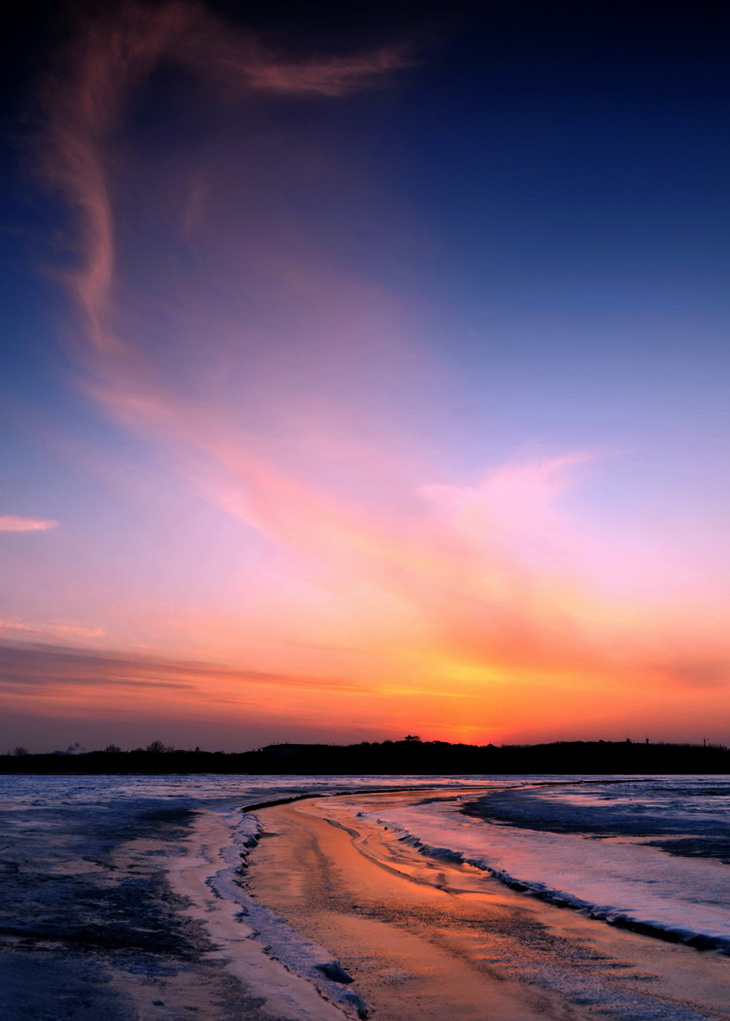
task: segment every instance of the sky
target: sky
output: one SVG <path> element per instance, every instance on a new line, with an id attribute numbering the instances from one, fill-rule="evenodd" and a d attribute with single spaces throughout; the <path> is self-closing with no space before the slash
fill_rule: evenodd
<path id="1" fill-rule="evenodd" d="M 730 400 L 730 132 L 729 14 L 714 4 L 499 2 L 257 2 L 51 3 L 35 0 L 10 16 L 2 62 L 0 249 L 3 261 L 0 375 L 0 749 L 133 748 L 152 742 L 235 752 L 276 742 L 424 739 L 498 744 L 583 739 L 721 742 L 730 740 Z"/>

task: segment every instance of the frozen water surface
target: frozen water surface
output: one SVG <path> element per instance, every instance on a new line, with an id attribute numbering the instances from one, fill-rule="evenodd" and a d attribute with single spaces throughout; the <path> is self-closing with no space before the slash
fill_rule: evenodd
<path id="1" fill-rule="evenodd" d="M 337 968 L 337 950 L 306 939 L 245 893 L 238 876 L 258 830 L 257 813 L 241 814 L 240 807 L 299 794 L 425 785 L 422 778 L 190 776 L 124 777 L 5 776 L 0 779 L 0 1017 L 5 1021 L 56 1019 L 177 1019 L 186 1017 L 245 1019 L 357 1017 L 365 1008 Z M 426 855 L 468 861 L 509 884 L 608 921 L 722 951 L 730 951 L 730 890 L 727 849 L 730 794 L 729 778 L 636 778 L 632 779 L 430 778 L 427 787 L 444 786 L 444 796 L 418 796 L 370 816 Z M 482 789 L 461 791 L 469 783 Z"/>
<path id="2" fill-rule="evenodd" d="M 727 778 L 667 778 L 598 781 L 585 778 L 577 783 L 540 781 L 514 789 L 495 790 L 476 800 L 466 796 L 414 805 L 382 815 L 382 821 L 402 830 L 404 838 L 431 854 L 457 857 L 486 870 L 513 887 L 522 888 L 546 900 L 582 910 L 595 917 L 660 937 L 730 952 L 730 872 L 727 855 L 730 826 L 730 783 Z"/>

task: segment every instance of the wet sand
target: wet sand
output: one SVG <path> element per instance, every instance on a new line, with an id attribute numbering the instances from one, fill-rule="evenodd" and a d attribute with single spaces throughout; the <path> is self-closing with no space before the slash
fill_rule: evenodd
<path id="1" fill-rule="evenodd" d="M 471 866 L 427 858 L 396 839 L 393 833 L 357 816 L 358 811 L 413 798 L 413 793 L 324 798 L 257 811 L 266 831 L 250 860 L 246 889 L 307 937 L 330 949 L 354 980 L 353 987 L 378 1021 L 490 1019 L 494 1021 L 563 1021 L 601 1017 L 695 1021 L 705 1018 L 730 1019 L 730 963 L 728 959 L 626 932 L 518 894 Z"/>

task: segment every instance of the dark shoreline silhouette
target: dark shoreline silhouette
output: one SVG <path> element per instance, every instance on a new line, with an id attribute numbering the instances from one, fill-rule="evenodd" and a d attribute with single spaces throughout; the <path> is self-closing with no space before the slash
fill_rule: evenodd
<path id="1" fill-rule="evenodd" d="M 574 741 L 532 745 L 478 746 L 408 738 L 404 740 L 342 745 L 312 744 L 277 744 L 239 753 L 175 750 L 154 741 L 147 749 L 35 754 L 19 750 L 14 754 L 0 755 L 0 774 L 209 774 L 294 775 L 454 775 L 607 774 L 630 775 L 730 774 L 730 748 L 720 745 L 592 741 Z"/>

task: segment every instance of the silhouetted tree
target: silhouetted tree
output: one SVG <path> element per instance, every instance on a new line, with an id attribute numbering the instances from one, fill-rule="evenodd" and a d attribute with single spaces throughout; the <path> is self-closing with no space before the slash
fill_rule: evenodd
<path id="1" fill-rule="evenodd" d="M 158 740 L 154 740 L 145 749 L 146 753 L 156 754 L 160 754 L 172 752 L 174 750 L 172 746 L 168 746 Z"/>

